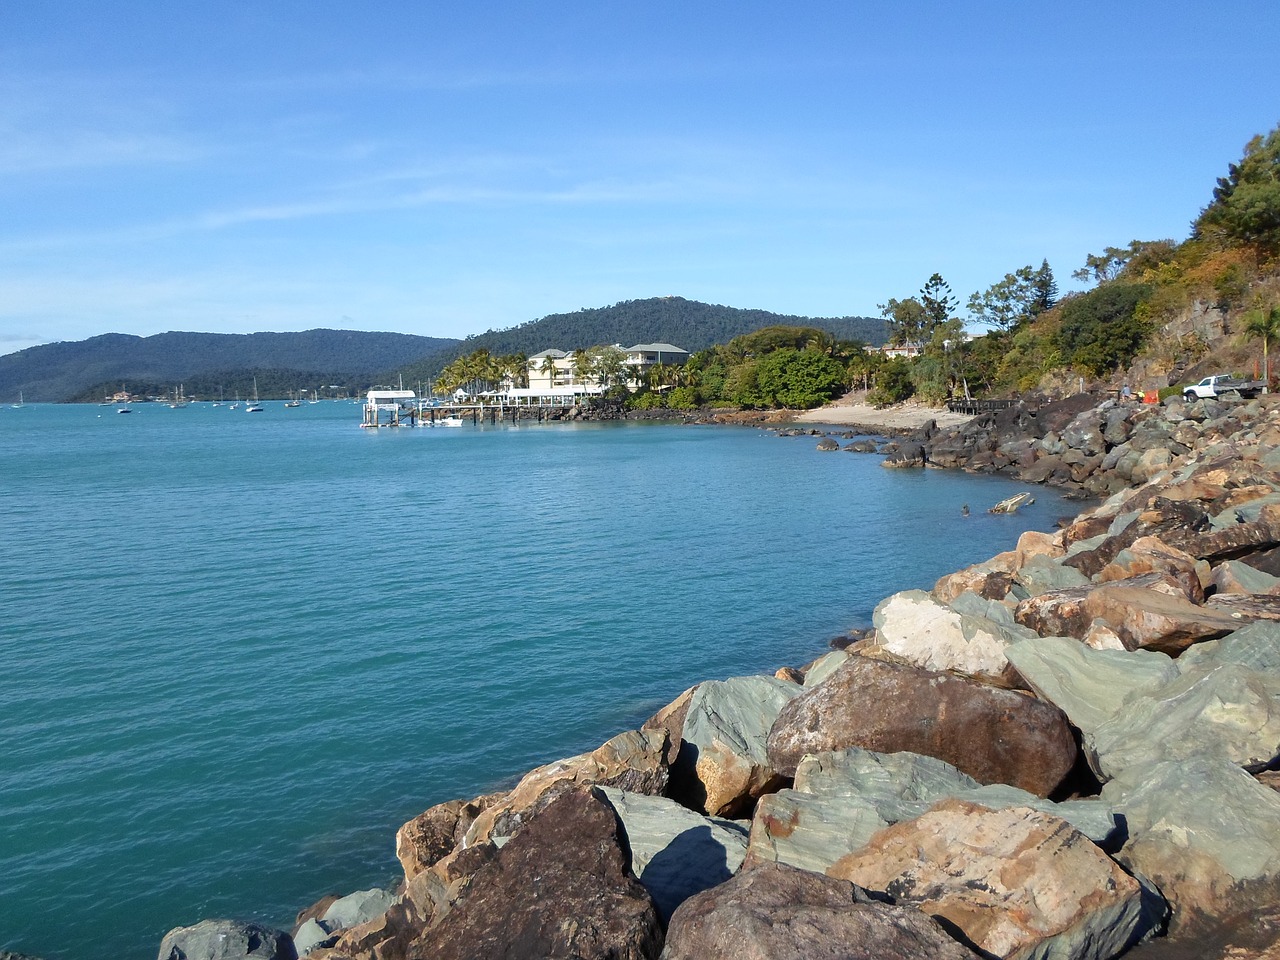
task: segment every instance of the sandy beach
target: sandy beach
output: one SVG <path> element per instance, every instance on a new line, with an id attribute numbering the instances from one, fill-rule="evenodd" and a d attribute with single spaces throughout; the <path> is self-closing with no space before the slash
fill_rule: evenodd
<path id="1" fill-rule="evenodd" d="M 959 426 L 971 420 L 972 416 L 952 413 L 941 407 L 934 407 L 911 401 L 885 408 L 877 408 L 864 403 L 865 393 L 860 391 L 848 395 L 825 406 L 797 414 L 792 422 L 846 426 L 854 426 L 896 431 L 917 429 L 931 419 L 943 428 Z"/>

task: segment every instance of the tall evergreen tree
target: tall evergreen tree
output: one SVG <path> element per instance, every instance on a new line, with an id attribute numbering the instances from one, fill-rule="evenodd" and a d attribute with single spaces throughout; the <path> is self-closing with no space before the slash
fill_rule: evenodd
<path id="1" fill-rule="evenodd" d="M 1051 268 L 1046 258 L 1042 260 L 1042 265 L 1034 274 L 1032 279 L 1034 292 L 1031 308 L 1032 316 L 1037 316 L 1051 308 L 1056 304 L 1059 294 L 1058 287 Z"/>
<path id="2" fill-rule="evenodd" d="M 958 306 L 958 302 L 950 287 L 940 274 L 935 272 L 926 282 L 919 293 L 919 301 L 924 309 L 925 317 L 925 339 L 930 338 L 935 331 L 945 325 L 953 316 Z"/>

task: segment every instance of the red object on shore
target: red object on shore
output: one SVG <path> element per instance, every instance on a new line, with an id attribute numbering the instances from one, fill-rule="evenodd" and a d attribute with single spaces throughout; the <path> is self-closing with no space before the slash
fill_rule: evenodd
<path id="1" fill-rule="evenodd" d="M 1159 402 L 1158 390 L 1146 390 L 1142 396 L 1142 402 L 1145 404 L 1158 404 Z"/>

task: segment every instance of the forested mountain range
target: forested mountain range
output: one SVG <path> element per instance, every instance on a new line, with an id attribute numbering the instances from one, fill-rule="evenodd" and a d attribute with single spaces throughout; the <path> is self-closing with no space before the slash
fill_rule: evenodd
<path id="1" fill-rule="evenodd" d="M 0 397 L 7 402 L 21 393 L 28 402 L 95 400 L 123 388 L 137 395 L 164 394 L 181 385 L 188 396 L 217 397 L 220 389 L 229 397 L 238 391 L 247 396 L 256 375 L 262 396 L 285 396 L 290 392 L 335 384 L 349 392 L 361 389 L 376 375 L 457 345 L 458 340 L 401 334 L 320 329 L 289 333 L 221 334 L 171 332 L 144 337 L 112 333 L 80 341 L 45 344 L 0 357 Z"/>
<path id="2" fill-rule="evenodd" d="M 136 395 L 167 395 L 180 386 L 188 397 L 248 396 L 255 378 L 262 398 L 283 397 L 295 392 L 335 386 L 345 393 L 358 393 L 376 383 L 394 383 L 402 376 L 406 386 L 434 377 L 450 359 L 483 347 L 495 354 L 534 353 L 551 347 L 567 350 L 611 343 L 669 342 L 693 352 L 770 325 L 816 326 L 839 338 L 884 343 L 886 328 L 884 320 L 856 317 L 818 319 L 707 304 L 675 297 L 623 301 L 611 306 L 551 315 L 504 330 L 493 330 L 460 340 L 399 334 L 321 329 L 295 333 L 218 334 L 173 332 L 144 337 L 112 333 L 81 341 L 46 344 L 0 357 L 0 400 L 11 403 L 21 393 L 29 402 L 94 401 L 123 388 Z"/>
<path id="3" fill-rule="evenodd" d="M 671 296 L 625 301 L 609 306 L 550 315 L 509 328 L 489 331 L 468 337 L 457 346 L 400 371 L 406 383 L 433 378 L 448 361 L 483 348 L 494 355 L 522 353 L 529 355 L 551 348 L 569 351 L 607 344 L 670 343 L 691 353 L 767 327 L 778 325 L 819 328 L 842 340 L 859 340 L 876 346 L 884 343 L 888 334 L 885 319 L 861 317 L 817 318 L 777 314 L 763 310 L 728 307 Z"/>

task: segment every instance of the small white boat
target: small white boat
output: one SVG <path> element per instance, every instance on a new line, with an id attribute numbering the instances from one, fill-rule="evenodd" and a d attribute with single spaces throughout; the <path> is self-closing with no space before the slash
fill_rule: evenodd
<path id="1" fill-rule="evenodd" d="M 460 427 L 464 425 L 463 419 L 456 416 L 449 416 L 435 420 L 435 425 L 449 427 Z"/>
<path id="2" fill-rule="evenodd" d="M 133 412 L 131 408 L 127 407 L 121 407 L 116 410 L 116 414 L 129 414 Z"/>
<path id="3" fill-rule="evenodd" d="M 253 401 L 246 404 L 245 411 L 249 413 L 259 412 L 263 412 L 263 407 L 259 405 L 258 396 L 258 388 L 255 376 L 253 383 L 254 385 L 253 393 L 254 393 Z"/>

